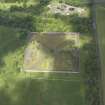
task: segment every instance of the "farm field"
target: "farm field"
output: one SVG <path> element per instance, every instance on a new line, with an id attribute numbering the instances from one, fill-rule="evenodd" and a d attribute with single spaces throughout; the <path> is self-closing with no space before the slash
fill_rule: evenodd
<path id="1" fill-rule="evenodd" d="M 91 5 L 83 4 L 84 0 L 31 0 L 27 2 L 13 2 L 12 0 L 9 2 L 4 2 L 0 3 L 0 105 L 100 105 L 99 84 L 96 80 L 97 79 L 98 81 L 100 72 L 99 67 L 97 63 L 96 42 L 94 38 L 94 34 L 92 28 Z M 65 65 L 66 67 L 65 71 L 69 71 L 66 69 L 72 67 L 72 71 L 75 68 L 79 70 L 79 73 L 52 73 L 48 72 L 44 73 L 40 72 L 27 72 L 23 71 L 25 57 L 25 53 L 26 49 L 31 47 L 32 49 L 29 51 L 34 52 L 40 52 L 38 57 L 34 53 L 35 59 L 31 60 L 24 67 L 30 67 L 27 65 L 33 63 L 34 66 L 41 67 L 45 69 L 49 67 L 52 69 L 55 65 L 60 70 L 61 64 L 64 70 Z M 40 36 L 41 33 L 51 33 L 49 32 L 55 33 L 53 32 L 62 33 L 78 33 L 79 35 L 79 40 L 77 36 L 72 40 L 71 35 L 66 35 L 66 38 L 60 34 L 63 38 L 58 36 L 54 37 L 47 36 Z M 72 53 L 73 55 L 79 49 L 79 53 L 72 59 L 67 53 L 63 53 L 63 56 L 60 51 L 68 50 L 72 50 L 72 47 L 75 48 L 77 50 Z M 48 5 L 57 4 L 61 3 L 57 8 L 60 9 L 60 12 L 56 14 L 51 11 L 48 7 Z M 68 4 L 66 6 L 71 5 L 71 3 L 73 7 L 69 9 L 68 13 L 61 11 L 63 10 L 65 11 L 65 5 L 63 5 L 64 9 L 62 9 L 62 3 Z M 28 35 L 33 32 L 39 33 L 35 38 L 35 40 L 30 41 L 30 37 Z M 68 59 L 72 62 L 76 58 L 79 65 L 75 63 L 76 66 L 67 63 Z M 75 41 L 73 40 L 78 39 L 80 45 L 75 46 Z M 50 61 L 53 59 L 58 59 L 53 62 L 58 64 L 54 65 L 48 61 Z M 38 44 L 45 45 L 44 48 L 37 46 Z M 57 47 L 58 54 L 53 53 Z M 45 63 L 45 56 L 49 57 Z M 38 64 L 39 58 L 42 64 Z M 71 41 L 74 45 L 70 46 Z M 62 46 L 56 46 L 60 44 L 60 41 Z M 46 51 L 46 45 L 49 48 Z M 35 43 L 38 41 L 37 45 Z M 50 57 L 49 55 L 54 55 Z M 74 47 L 80 46 L 77 48 Z M 77 10 L 81 10 L 78 12 Z M 73 10 L 74 12 L 70 12 Z M 66 56 L 66 58 L 63 57 Z"/>
<path id="2" fill-rule="evenodd" d="M 105 67 L 104 68 L 105 62 L 105 27 L 104 29 L 105 25 L 105 4 L 99 4 L 101 5 L 97 5 L 96 8 L 96 13 L 97 27 L 98 37 L 99 41 L 100 53 L 101 60 L 102 72 L 102 77 L 103 91 L 104 98 L 103 101 L 105 98 L 105 85 L 104 83 L 105 79 L 105 75 L 104 77 L 105 73 L 104 71 L 105 71 L 104 69 Z"/>

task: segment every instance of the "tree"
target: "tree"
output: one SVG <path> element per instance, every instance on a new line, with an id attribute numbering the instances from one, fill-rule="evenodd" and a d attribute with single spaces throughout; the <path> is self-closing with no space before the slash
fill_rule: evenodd
<path id="1" fill-rule="evenodd" d="M 23 2 L 23 7 L 26 8 L 27 6 L 27 4 L 28 0 L 22 0 Z"/>

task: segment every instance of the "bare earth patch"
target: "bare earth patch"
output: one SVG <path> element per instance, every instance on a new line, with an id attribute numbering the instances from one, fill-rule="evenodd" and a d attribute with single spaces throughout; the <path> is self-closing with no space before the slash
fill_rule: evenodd
<path id="1" fill-rule="evenodd" d="M 70 72 L 78 73 L 79 71 L 79 33 L 65 33 L 55 32 L 41 33 L 33 32 L 32 34 L 31 32 L 28 38 L 29 42 L 25 51 L 24 60 L 23 70 L 29 72 L 49 72 L 72 73 Z"/>

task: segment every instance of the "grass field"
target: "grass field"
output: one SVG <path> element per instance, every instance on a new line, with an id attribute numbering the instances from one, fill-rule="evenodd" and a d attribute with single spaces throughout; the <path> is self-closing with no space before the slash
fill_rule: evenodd
<path id="1" fill-rule="evenodd" d="M 11 77 L 7 78 L 10 80 L 8 80 L 4 83 L 4 80 L 0 80 L 4 85 L 3 87 L 3 84 L 0 88 L 0 104 L 3 105 L 31 105 L 42 105 L 40 104 L 47 105 L 71 105 L 69 104 L 78 105 L 84 105 L 84 92 L 82 84 L 82 82 L 78 80 L 75 81 L 71 79 L 66 79 L 69 81 L 57 80 L 51 80 L 45 79 L 47 80 L 36 79 L 28 77 L 23 78 L 23 75 L 18 77 L 17 79 L 15 74 L 15 79 L 12 78 L 14 77 L 9 78 Z M 76 97 L 76 102 L 75 100 Z M 14 75 L 10 75 L 12 76 Z"/>
<path id="2" fill-rule="evenodd" d="M 102 73 L 102 78 L 103 90 L 104 100 L 105 98 L 105 83 L 104 85 L 105 77 L 105 4 L 101 4 L 103 5 L 97 5 L 96 8 L 96 12 L 97 26 L 98 37 L 99 41 L 100 53 L 101 61 L 102 71 L 101 75 Z"/>
<path id="3" fill-rule="evenodd" d="M 46 74 L 36 73 L 35 73 L 30 74 L 22 72 L 24 73 L 19 72 L 22 66 L 23 62 L 24 49 L 26 44 L 25 39 L 24 40 L 20 39 L 20 35 L 22 35 L 22 32 L 18 29 L 11 28 L 3 26 L 0 26 L 0 45 L 1 43 L 0 52 L 0 59 L 1 57 L 0 64 L 0 72 L 1 70 L 0 79 L 1 82 L 0 87 L 0 104 L 3 105 L 31 105 L 29 104 L 34 105 L 40 104 L 47 105 L 73 105 L 84 105 L 85 99 L 84 101 L 85 90 L 81 75 L 79 74 L 52 74 L 44 73 Z M 76 102 L 75 100 L 76 98 Z"/>

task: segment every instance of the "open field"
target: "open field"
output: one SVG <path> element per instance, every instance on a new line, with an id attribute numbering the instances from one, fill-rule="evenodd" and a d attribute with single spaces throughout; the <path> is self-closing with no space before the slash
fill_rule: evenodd
<path id="1" fill-rule="evenodd" d="M 72 104 L 77 105 L 84 105 L 84 87 L 83 83 L 79 74 L 74 74 L 76 75 L 71 74 L 67 75 L 63 74 L 64 75 L 57 74 L 59 75 L 51 74 L 46 74 L 36 73 L 31 75 L 26 73 L 19 73 L 19 71 L 22 66 L 23 56 L 24 52 L 23 47 L 24 49 L 25 44 L 24 40 L 20 40 L 18 35 L 22 35 L 20 31 L 12 28 L 1 26 L 0 29 L 0 39 L 1 44 L 0 51 L 0 55 L 2 59 L 2 63 L 0 63 L 0 70 L 2 71 L 0 75 L 0 105 L 31 105 L 29 104 L 34 105 L 40 104 L 47 105 L 62 105 L 66 104 L 68 105 Z M 8 39 L 12 39 L 8 41 Z M 76 102 L 75 100 L 76 97 Z"/>
<path id="2" fill-rule="evenodd" d="M 31 105 L 29 104 L 34 105 L 40 104 L 47 105 L 71 105 L 69 104 L 78 105 L 84 105 L 84 90 L 82 82 L 80 79 L 75 79 L 75 81 L 71 79 L 68 79 L 68 81 L 58 80 L 50 79 L 52 80 L 44 79 L 35 79 L 35 75 L 34 74 L 34 78 L 27 77 L 23 78 L 25 77 L 22 75 L 21 76 L 11 75 L 12 77 L 5 78 L 0 79 L 1 84 L 0 85 L 0 104 L 3 105 Z M 5 80 L 7 78 L 9 80 Z M 5 76 L 6 75 L 1 75 L 4 76 Z M 75 100 L 76 98 L 76 102 Z"/>
<path id="3" fill-rule="evenodd" d="M 103 91 L 104 98 L 103 101 L 105 98 L 105 82 L 104 84 L 105 78 L 105 4 L 101 4 L 103 5 L 97 5 L 96 8 L 96 13 L 97 27 L 98 37 L 100 50 L 101 64 L 102 68 L 102 72 L 101 75 L 102 73 L 102 77 Z"/>

